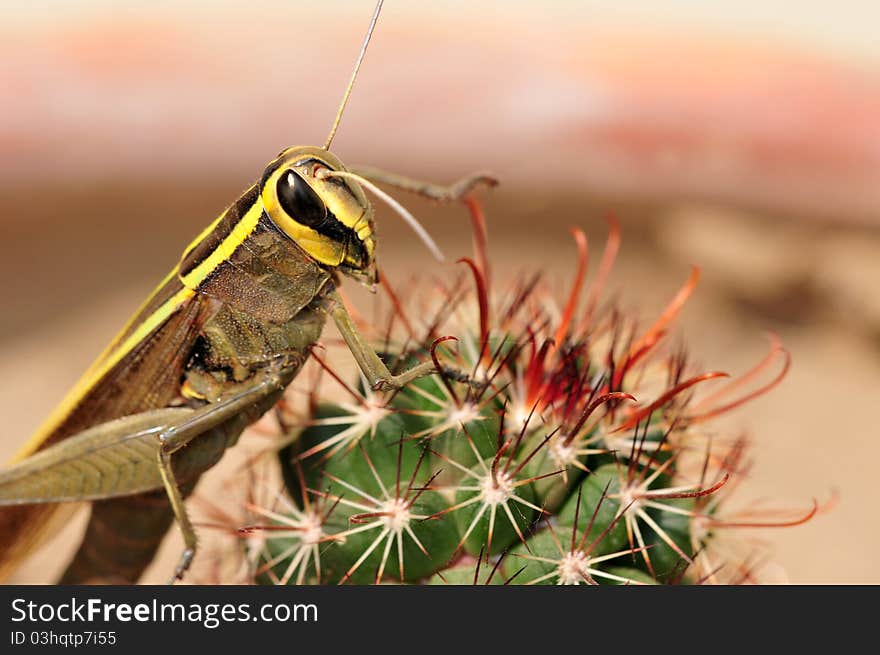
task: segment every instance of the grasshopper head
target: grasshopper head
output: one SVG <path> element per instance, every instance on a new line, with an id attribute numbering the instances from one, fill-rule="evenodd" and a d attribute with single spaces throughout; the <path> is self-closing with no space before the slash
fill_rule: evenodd
<path id="1" fill-rule="evenodd" d="M 376 277 L 374 258 L 375 242 L 373 227 L 373 209 L 360 186 L 352 180 L 328 175 L 329 172 L 346 171 L 345 167 L 337 157 L 324 148 L 305 146 L 296 146 L 285 150 L 267 166 L 260 184 L 261 199 L 266 212 L 275 225 L 294 241 L 313 259 L 324 266 L 338 268 L 345 273 L 372 284 Z"/>

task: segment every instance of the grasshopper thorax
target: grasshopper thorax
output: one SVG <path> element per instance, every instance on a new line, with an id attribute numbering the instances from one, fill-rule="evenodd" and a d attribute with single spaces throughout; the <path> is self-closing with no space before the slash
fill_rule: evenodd
<path id="1" fill-rule="evenodd" d="M 276 226 L 321 265 L 340 269 L 344 273 L 371 283 L 375 281 L 373 210 L 358 182 L 332 174 L 347 171 L 343 163 L 325 148 L 306 146 L 294 146 L 283 151 L 266 168 L 260 183 L 260 195 L 266 213 Z"/>

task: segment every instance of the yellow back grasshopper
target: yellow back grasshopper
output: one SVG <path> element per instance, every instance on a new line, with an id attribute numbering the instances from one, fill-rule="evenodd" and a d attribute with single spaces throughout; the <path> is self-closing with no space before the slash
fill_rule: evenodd
<path id="1" fill-rule="evenodd" d="M 357 330 L 336 289 L 345 275 L 374 287 L 377 278 L 373 210 L 363 189 L 373 191 L 406 219 L 435 254 L 440 251 L 414 217 L 373 183 L 378 182 L 444 202 L 463 197 L 479 183 L 495 184 L 487 174 L 472 175 L 446 188 L 371 169 L 349 169 L 329 151 L 383 3 L 379 0 L 326 142 L 322 147 L 298 146 L 284 149 L 265 169 L 260 180 L 249 188 L 186 248 L 177 266 L 171 271 L 0 476 L 0 575 L 8 572 L 46 536 L 57 502 L 92 501 L 91 517 L 83 541 L 60 581 L 70 583 L 106 580 L 136 582 L 175 518 L 186 544 L 171 581 L 181 578 L 194 557 L 198 540 L 183 501 L 202 473 L 215 464 L 245 428 L 274 406 L 307 359 L 330 315 L 363 373 L 374 388 L 398 388 L 435 370 L 430 360 L 394 376 Z"/>

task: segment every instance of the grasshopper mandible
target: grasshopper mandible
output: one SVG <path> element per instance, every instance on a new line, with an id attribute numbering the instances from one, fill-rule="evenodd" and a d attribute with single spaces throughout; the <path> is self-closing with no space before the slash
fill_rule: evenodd
<path id="1" fill-rule="evenodd" d="M 61 579 L 66 583 L 106 580 L 137 581 L 175 518 L 186 544 L 171 581 L 181 578 L 194 557 L 198 540 L 183 501 L 202 473 L 215 464 L 246 427 L 274 406 L 306 360 L 330 315 L 363 373 L 374 388 L 398 388 L 435 370 L 430 360 L 393 376 L 355 326 L 336 290 L 344 275 L 374 286 L 376 279 L 373 210 L 363 189 L 376 193 L 406 218 L 433 251 L 438 249 L 411 215 L 373 184 L 379 182 L 444 202 L 462 197 L 480 183 L 495 184 L 491 176 L 476 173 L 446 188 L 370 169 L 349 169 L 329 150 L 382 6 L 379 0 L 326 142 L 322 147 L 298 146 L 283 150 L 266 168 L 262 176 L 186 248 L 179 262 L 33 437 L 20 450 L 9 467 L 0 473 L 0 573 L 9 571 L 45 534 L 58 502 L 92 501 L 91 517 L 80 548 Z"/>

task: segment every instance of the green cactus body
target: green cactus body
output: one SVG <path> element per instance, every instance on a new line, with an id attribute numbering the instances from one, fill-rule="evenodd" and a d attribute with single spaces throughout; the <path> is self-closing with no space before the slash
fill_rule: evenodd
<path id="1" fill-rule="evenodd" d="M 442 364 L 440 373 L 419 380 L 396 393 L 382 395 L 354 385 L 347 389 L 354 401 L 335 404 L 321 401 L 321 387 L 313 391 L 314 405 L 298 436 L 280 453 L 280 460 L 289 497 L 285 507 L 273 510 L 260 563 L 260 580 L 286 583 L 527 584 L 647 584 L 704 581 L 718 575 L 700 560 L 722 520 L 718 508 L 741 455 L 739 442 L 712 440 L 696 425 L 745 399 L 731 398 L 739 383 L 718 387 L 720 374 L 691 372 L 682 354 L 664 349 L 667 328 L 696 284 L 696 271 L 654 325 L 643 331 L 614 307 L 597 304 L 600 283 L 593 286 L 587 306 L 577 311 L 584 260 L 563 311 L 540 285 L 521 283 L 503 298 L 492 295 L 485 271 L 472 264 L 476 289 L 461 298 L 457 289 L 436 288 L 436 297 L 412 312 L 428 318 L 423 338 L 414 330 L 384 343 L 385 359 L 393 369 L 430 356 Z M 443 334 L 455 334 L 458 345 L 441 344 Z M 703 388 L 715 384 L 712 395 L 695 400 Z M 787 356 L 776 343 L 773 353 L 787 364 Z M 613 254 L 617 237 L 615 226 L 608 247 Z"/>

